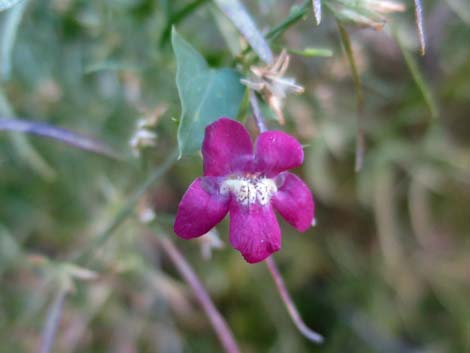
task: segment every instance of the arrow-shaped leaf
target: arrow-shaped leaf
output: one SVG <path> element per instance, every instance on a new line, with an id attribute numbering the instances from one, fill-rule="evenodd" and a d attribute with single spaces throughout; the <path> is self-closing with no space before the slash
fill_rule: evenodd
<path id="1" fill-rule="evenodd" d="M 179 156 L 196 152 L 201 148 L 205 127 L 222 116 L 233 118 L 237 117 L 239 109 L 245 90 L 244 86 L 240 83 L 240 74 L 231 68 L 211 69 L 203 57 L 173 29 L 172 36 L 172 43 L 177 63 L 176 81 L 182 108 L 178 131 Z"/>

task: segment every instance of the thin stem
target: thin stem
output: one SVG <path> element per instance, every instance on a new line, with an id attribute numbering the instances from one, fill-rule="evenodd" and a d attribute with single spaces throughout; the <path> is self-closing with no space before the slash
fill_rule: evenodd
<path id="1" fill-rule="evenodd" d="M 198 277 L 184 257 L 182 253 L 178 250 L 171 240 L 166 237 L 159 237 L 158 242 L 161 247 L 174 265 L 177 270 L 193 291 L 200 305 L 208 317 L 213 328 L 226 353 L 241 353 L 232 333 L 226 322 L 215 306 L 206 290 Z M 157 239 L 156 237 L 152 236 L 148 238 Z"/>
<path id="2" fill-rule="evenodd" d="M 264 118 L 260 109 L 258 100 L 256 94 L 253 90 L 249 89 L 249 99 L 251 108 L 253 113 L 253 117 L 260 133 L 267 131 L 267 128 L 265 123 Z"/>
<path id="3" fill-rule="evenodd" d="M 282 22 L 276 26 L 266 33 L 264 37 L 271 42 L 278 38 L 281 35 L 289 28 L 304 17 L 306 15 L 310 5 L 310 0 L 306 0 L 301 4 L 292 8 L 287 18 Z M 253 49 L 249 46 L 241 52 L 240 56 L 243 57 Z"/>
<path id="4" fill-rule="evenodd" d="M 303 3 L 292 8 L 290 12 L 288 17 L 282 22 L 269 31 L 265 36 L 266 39 L 272 41 L 279 37 L 283 33 L 291 26 L 300 20 L 306 15 L 308 10 L 310 6 L 310 0 L 305 0 Z"/>
<path id="5" fill-rule="evenodd" d="M 113 151 L 112 148 L 103 142 L 88 136 L 49 124 L 43 122 L 39 122 L 23 119 L 13 119 L 0 117 L 0 131 L 12 131 L 32 134 L 52 139 L 64 143 L 73 147 L 103 155 L 115 159 L 119 159 L 118 154 Z"/>
<path id="6" fill-rule="evenodd" d="M 285 305 L 287 309 L 290 316 L 298 330 L 308 339 L 316 343 L 322 343 L 324 339 L 322 336 L 308 327 L 307 326 L 302 319 L 289 293 L 282 277 L 272 257 L 269 257 L 266 261 L 267 266 L 273 278 L 281 298 Z"/>
<path id="7" fill-rule="evenodd" d="M 52 347 L 55 340 L 56 335 L 59 324 L 61 319 L 65 298 L 67 293 L 67 289 L 63 285 L 56 294 L 48 310 L 43 331 L 42 330 L 40 343 L 37 353 L 47 353 L 51 352 Z"/>

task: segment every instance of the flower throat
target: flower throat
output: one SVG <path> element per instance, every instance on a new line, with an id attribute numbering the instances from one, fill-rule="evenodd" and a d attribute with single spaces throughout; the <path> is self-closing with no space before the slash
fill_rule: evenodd
<path id="1" fill-rule="evenodd" d="M 245 206 L 249 206 L 257 203 L 262 206 L 264 206 L 268 204 L 273 194 L 278 191 L 274 180 L 268 178 L 260 177 L 241 176 L 227 179 L 221 184 L 220 190 L 221 194 L 228 194 L 229 192 L 236 197 L 237 202 Z"/>

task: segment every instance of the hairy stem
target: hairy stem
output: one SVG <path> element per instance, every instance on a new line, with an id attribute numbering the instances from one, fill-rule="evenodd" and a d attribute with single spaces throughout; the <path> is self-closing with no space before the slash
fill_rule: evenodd
<path id="1" fill-rule="evenodd" d="M 160 246 L 166 254 L 183 278 L 191 288 L 198 302 L 208 317 L 215 332 L 226 353 L 240 353 L 239 348 L 230 329 L 222 316 L 215 306 L 206 290 L 200 280 L 183 255 L 176 247 L 171 240 L 166 237 L 159 237 L 157 241 Z M 154 240 L 158 238 L 150 236 Z"/>
<path id="2" fill-rule="evenodd" d="M 282 277 L 271 255 L 266 261 L 267 266 L 273 278 L 281 298 L 285 305 L 287 309 L 290 316 L 298 330 L 308 339 L 316 343 L 323 343 L 323 337 L 319 334 L 308 327 L 302 319 L 289 293 Z"/>

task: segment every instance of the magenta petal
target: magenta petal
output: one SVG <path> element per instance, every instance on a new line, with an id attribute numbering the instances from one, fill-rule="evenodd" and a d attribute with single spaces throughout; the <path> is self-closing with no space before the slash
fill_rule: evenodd
<path id="1" fill-rule="evenodd" d="M 283 171 L 297 167 L 303 163 L 304 153 L 301 145 L 295 138 L 290 135 L 280 131 L 268 131 L 259 135 L 256 141 L 256 158 L 258 165 L 258 169 L 265 172 L 266 175 L 275 175 Z"/>
<path id="2" fill-rule="evenodd" d="M 206 176 L 223 176 L 235 171 L 241 170 L 243 161 L 251 158 L 253 151 L 252 142 L 249 134 L 243 125 L 236 121 L 226 118 L 221 118 L 206 127 L 204 140 L 202 147 L 204 174 Z"/>
<path id="3" fill-rule="evenodd" d="M 222 220 L 228 211 L 229 198 L 212 191 L 205 184 L 210 184 L 204 182 L 204 178 L 197 178 L 189 187 L 182 199 L 179 205 L 174 226 L 174 231 L 180 238 L 188 239 L 200 236 L 206 233 L 218 223 Z"/>
<path id="4" fill-rule="evenodd" d="M 273 195 L 271 202 L 275 209 L 293 226 L 298 230 L 302 232 L 306 231 L 311 226 L 314 215 L 314 204 L 311 192 L 307 185 L 298 177 L 291 173 L 283 173 L 284 181 L 277 193 Z"/>
<path id="5" fill-rule="evenodd" d="M 260 262 L 273 253 L 281 249 L 281 234 L 279 225 L 273 210 L 270 205 L 264 206 L 257 205 L 243 206 L 232 200 L 230 207 L 230 242 L 235 249 L 239 250 L 247 262 L 252 263 Z"/>

